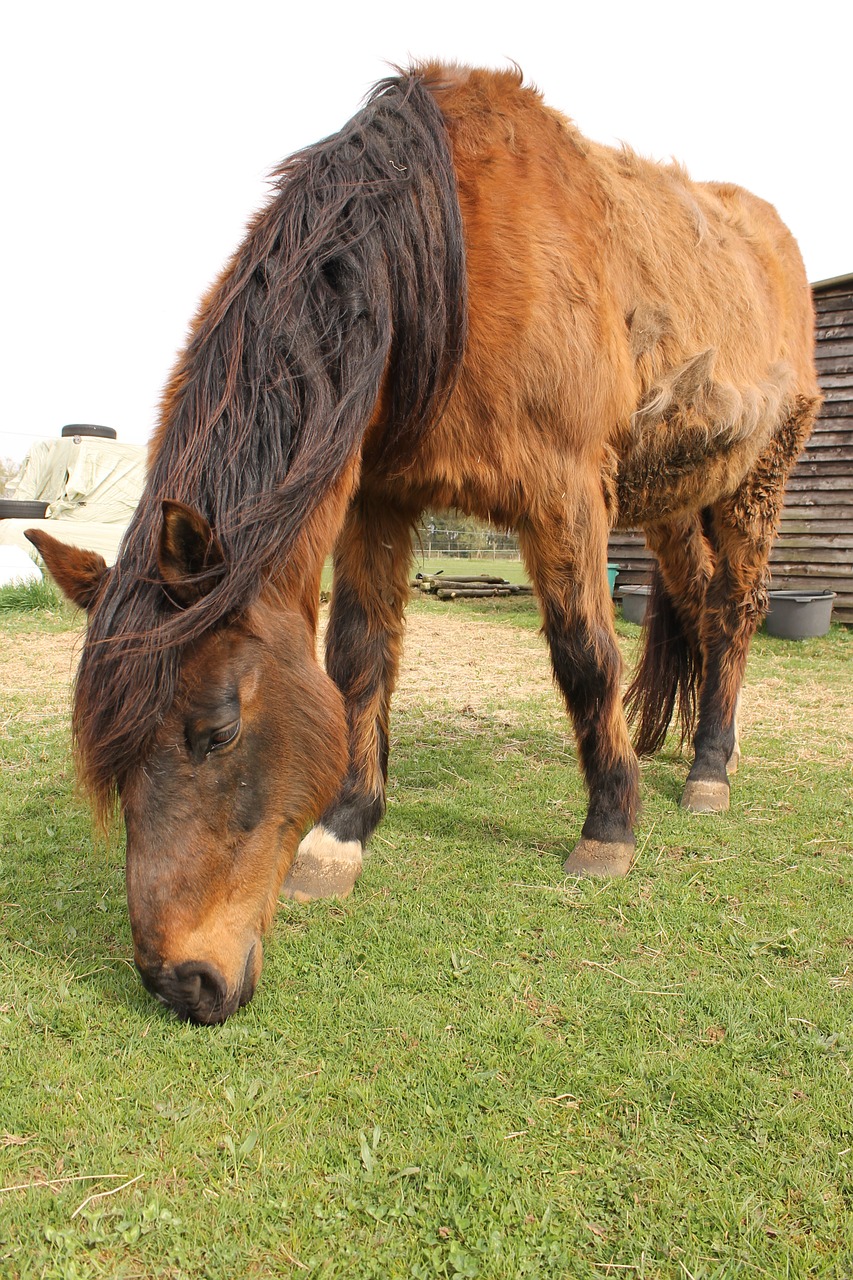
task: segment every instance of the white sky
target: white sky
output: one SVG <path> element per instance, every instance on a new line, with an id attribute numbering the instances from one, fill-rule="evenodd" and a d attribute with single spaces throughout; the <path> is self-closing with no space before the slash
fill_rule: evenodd
<path id="1" fill-rule="evenodd" d="M 96 0 L 22 0 L 6 5 L 0 29 L 0 98 L 3 126 L 2 270 L 0 455 L 20 459 L 34 438 L 56 436 L 65 422 L 113 425 L 122 439 L 145 442 L 154 426 L 159 395 L 201 295 L 241 238 L 248 216 L 264 201 L 267 172 L 283 157 L 341 127 L 389 63 L 430 56 L 494 66 L 513 58 L 553 105 L 573 117 L 586 134 L 605 142 L 624 140 L 646 155 L 683 160 L 694 178 L 735 180 L 774 202 L 800 242 L 811 281 L 853 271 L 851 100 L 844 60 L 853 43 L 853 4 L 754 0 L 642 0 L 517 0 L 509 6 L 500 0 L 346 0 L 150 0 L 138 5 Z"/>

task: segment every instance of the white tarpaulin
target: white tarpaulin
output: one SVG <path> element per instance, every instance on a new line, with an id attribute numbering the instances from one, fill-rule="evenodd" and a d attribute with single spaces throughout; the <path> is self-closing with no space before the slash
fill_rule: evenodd
<path id="1" fill-rule="evenodd" d="M 19 546 L 0 545 L 0 587 L 23 584 L 41 580 L 42 575 L 39 569 L 30 557 Z"/>
<path id="2" fill-rule="evenodd" d="M 121 539 L 139 500 L 144 485 L 146 452 L 143 447 L 100 438 L 81 436 L 42 442 L 34 446 L 25 460 L 13 498 L 50 503 L 45 520 L 0 519 L 0 545 L 18 545 L 34 555 L 34 550 L 22 535 L 26 528 L 44 529 L 62 541 L 98 552 L 111 564 L 115 561 Z"/>

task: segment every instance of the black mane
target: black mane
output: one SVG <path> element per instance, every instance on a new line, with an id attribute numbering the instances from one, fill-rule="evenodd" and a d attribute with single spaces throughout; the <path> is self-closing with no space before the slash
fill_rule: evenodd
<path id="1" fill-rule="evenodd" d="M 119 556 L 93 609 L 77 682 L 73 723 L 81 772 L 103 817 L 129 768 L 143 759 L 158 724 L 174 697 L 183 648 L 226 617 L 244 611 L 272 573 L 298 555 L 299 534 L 358 450 L 388 369 L 386 411 L 380 447 L 386 456 L 404 460 L 447 402 L 461 360 L 466 326 L 465 262 L 455 177 L 444 120 L 424 80 L 414 73 L 380 82 L 363 108 L 338 134 L 287 159 L 275 173 L 276 190 L 200 311 L 190 339 L 166 390 L 146 488 Z M 226 570 L 210 594 L 184 611 L 171 607 L 155 568 L 164 497 L 185 502 L 205 515 L 225 552 Z"/>

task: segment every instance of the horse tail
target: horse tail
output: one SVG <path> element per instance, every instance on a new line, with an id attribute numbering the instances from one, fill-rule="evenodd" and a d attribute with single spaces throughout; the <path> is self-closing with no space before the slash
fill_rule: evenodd
<path id="1" fill-rule="evenodd" d="M 696 722 L 699 685 L 702 671 L 700 651 L 686 631 L 681 617 L 666 589 L 660 567 L 655 565 L 645 620 L 643 648 L 635 674 L 624 698 L 629 724 L 636 729 L 634 746 L 639 755 L 650 755 L 661 748 L 677 706 L 682 744 L 692 738 Z"/>

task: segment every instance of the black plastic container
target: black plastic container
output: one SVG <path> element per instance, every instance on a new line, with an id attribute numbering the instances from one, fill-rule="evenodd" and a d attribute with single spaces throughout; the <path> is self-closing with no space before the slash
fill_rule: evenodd
<path id="1" fill-rule="evenodd" d="M 824 635 L 829 631 L 833 603 L 837 594 L 831 590 L 815 591 L 791 590 L 772 590 L 768 593 L 770 605 L 766 620 L 767 633 L 780 638 L 800 640 Z"/>

